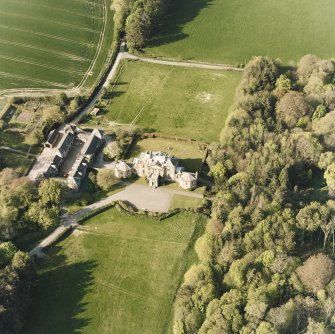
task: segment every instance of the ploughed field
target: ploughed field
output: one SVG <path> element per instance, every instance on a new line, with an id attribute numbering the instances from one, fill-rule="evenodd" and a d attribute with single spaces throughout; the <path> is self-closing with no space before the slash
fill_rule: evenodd
<path id="1" fill-rule="evenodd" d="M 75 232 L 51 248 L 47 257 L 38 263 L 38 277 L 39 283 L 33 292 L 33 298 L 27 325 L 23 334 L 66 334 L 81 333 L 86 334 L 137 333 L 172 333 L 172 318 L 174 297 L 185 272 L 196 259 L 193 247 L 195 240 L 203 233 L 205 220 L 202 216 L 192 213 L 182 213 L 162 221 L 143 216 L 132 216 L 122 213 L 113 208 L 90 219 Z"/>
<path id="2" fill-rule="evenodd" d="M 64 89 L 74 87 L 82 84 L 86 87 L 92 85 L 100 73 L 102 65 L 106 60 L 111 44 L 111 28 L 112 13 L 110 9 L 110 0 L 92 0 L 88 1 L 80 0 L 31 0 L 27 1 L 13 0 L 0 0 L 0 90 L 26 88 Z"/>
<path id="3" fill-rule="evenodd" d="M 311 53 L 324 58 L 335 57 L 335 41 L 333 34 L 335 27 L 335 2 L 331 0 L 223 0 L 180 0 L 173 2 L 172 8 L 158 33 L 146 49 L 146 53 L 153 56 L 180 59 L 188 59 L 233 64 L 246 63 L 252 56 L 265 55 L 275 58 L 280 58 L 285 62 L 292 60 L 298 61 L 303 55 Z"/>

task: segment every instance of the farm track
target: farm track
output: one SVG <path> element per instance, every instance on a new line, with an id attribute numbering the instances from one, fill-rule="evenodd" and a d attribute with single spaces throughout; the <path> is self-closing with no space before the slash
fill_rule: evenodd
<path id="1" fill-rule="evenodd" d="M 101 31 L 100 30 L 99 40 L 97 45 L 96 52 L 92 61 L 84 76 L 80 82 L 77 86 L 78 90 L 79 88 L 80 90 L 85 83 L 87 79 L 94 67 L 99 56 L 102 47 L 103 37 L 104 39 L 107 23 L 107 5 L 106 0 L 102 0 L 103 8 L 103 18 L 102 16 L 103 27 Z"/>
<path id="2" fill-rule="evenodd" d="M 199 62 L 184 62 L 168 60 L 164 60 L 152 58 L 140 57 L 130 54 L 122 49 L 125 47 L 121 47 L 121 49 L 118 55 L 110 72 L 102 86 L 107 87 L 108 85 L 116 75 L 118 67 L 120 63 L 123 59 L 128 59 L 163 65 L 176 66 L 194 68 L 211 69 L 215 70 L 230 71 L 243 72 L 243 69 L 222 64 L 214 64 Z M 39 96 L 43 93 L 48 94 L 56 94 L 62 92 L 62 90 L 46 89 L 27 89 L 23 90 L 9 89 L 0 92 L 0 96 L 5 95 L 13 96 L 21 93 L 22 91 L 24 96 Z M 76 118 L 73 122 L 78 122 L 88 111 L 97 100 L 97 96 L 102 92 L 100 90 L 93 99 L 92 97 L 92 102 Z M 67 95 L 72 96 L 77 93 L 82 86 L 78 86 L 76 87 L 63 90 Z M 87 71 L 87 77 L 89 74 Z"/>
<path id="3" fill-rule="evenodd" d="M 240 68 L 224 64 L 214 64 L 201 62 L 191 61 L 187 62 L 187 61 L 165 60 L 158 59 L 154 58 L 142 57 L 136 56 L 125 52 L 124 57 L 126 59 L 131 59 L 149 63 L 157 64 L 174 66 L 187 67 L 195 68 L 210 69 L 215 70 L 234 71 L 243 72 L 243 68 Z"/>
<path id="4" fill-rule="evenodd" d="M 35 32 L 31 30 L 23 29 L 16 28 L 0 24 L 0 28 L 27 33 L 30 33 L 35 35 L 49 38 L 61 41 L 68 42 L 74 44 L 80 45 L 88 47 L 92 47 L 95 46 L 90 43 L 87 43 L 73 40 L 58 36 L 44 33 L 39 32 Z"/>

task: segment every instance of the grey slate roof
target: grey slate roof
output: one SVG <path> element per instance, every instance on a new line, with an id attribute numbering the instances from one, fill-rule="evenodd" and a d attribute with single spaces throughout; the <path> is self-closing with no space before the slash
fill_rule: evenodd
<path id="1" fill-rule="evenodd" d="M 125 172 L 131 170 L 131 168 L 126 162 L 122 161 L 120 162 L 117 164 L 116 163 L 116 168 L 117 170 Z"/>
<path id="2" fill-rule="evenodd" d="M 46 143 L 50 143 L 48 144 L 52 145 L 56 142 L 59 137 L 59 133 L 58 130 L 55 129 L 50 132 L 48 137 Z"/>
<path id="3" fill-rule="evenodd" d="M 90 156 L 96 153 L 96 152 L 99 148 L 102 142 L 103 135 L 102 131 L 95 129 L 93 131 L 88 139 L 84 145 L 81 151 L 81 153 L 85 156 Z"/>
<path id="4" fill-rule="evenodd" d="M 83 180 L 86 175 L 87 171 L 87 163 L 83 161 L 85 160 L 83 158 L 81 159 L 76 161 L 71 170 L 69 174 L 69 179 L 73 179 L 72 180 L 77 186 L 79 188 Z"/>
<path id="5" fill-rule="evenodd" d="M 60 141 L 57 148 L 58 148 L 59 152 L 63 155 L 71 146 L 75 138 L 75 134 L 71 131 L 67 131 L 63 136 Z"/>

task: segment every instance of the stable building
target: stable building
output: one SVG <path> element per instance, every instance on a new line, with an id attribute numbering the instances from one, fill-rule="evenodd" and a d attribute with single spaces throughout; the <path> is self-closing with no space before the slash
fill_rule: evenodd
<path id="1" fill-rule="evenodd" d="M 75 190 L 79 190 L 81 184 L 87 173 L 88 168 L 95 159 L 104 141 L 103 132 L 99 130 L 94 129 L 86 141 L 79 154 L 69 174 L 67 181 L 69 187 Z"/>

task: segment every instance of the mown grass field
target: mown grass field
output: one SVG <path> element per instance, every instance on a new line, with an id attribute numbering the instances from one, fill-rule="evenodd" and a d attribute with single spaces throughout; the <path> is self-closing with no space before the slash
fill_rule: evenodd
<path id="1" fill-rule="evenodd" d="M 181 0 L 173 2 L 173 6 L 161 28 L 149 47 L 145 51 L 149 56 L 198 60 L 231 64 L 246 63 L 252 56 L 266 55 L 276 58 L 281 58 L 284 62 L 300 59 L 303 55 L 312 53 L 325 58 L 335 57 L 335 41 L 333 34 L 335 27 L 335 2 L 331 0 L 247 0 Z"/>
<path id="2" fill-rule="evenodd" d="M 241 72 L 234 72 L 189 68 L 152 64 L 133 61 L 124 61 L 121 65 L 121 71 L 113 91 L 109 94 L 110 98 L 108 105 L 101 120 L 115 121 L 121 123 L 132 123 L 139 126 L 175 136 L 209 142 L 217 140 L 224 124 L 234 97 L 236 88 L 241 78 Z"/>
<path id="3" fill-rule="evenodd" d="M 185 212 L 161 222 L 145 217 L 129 216 L 119 212 L 114 208 L 91 219 L 75 233 L 62 241 L 50 250 L 49 257 L 39 263 L 38 278 L 39 282 L 34 292 L 27 326 L 23 334 L 71 334 L 75 333 L 92 334 L 168 333 L 172 331 L 171 327 L 173 300 L 184 273 L 195 258 L 193 243 L 203 230 L 205 222 L 202 216 Z"/>
<path id="4" fill-rule="evenodd" d="M 24 1 L 14 0 L 8 1 L 0 0 L 0 90 L 26 88 L 41 88 L 64 89 L 79 85 L 85 77 L 85 72 L 89 73 L 83 87 L 88 87 L 92 85 L 101 71 L 101 67 L 105 62 L 111 46 L 112 32 L 112 12 L 110 8 L 110 0 L 73 1 L 61 0 L 44 0 Z M 107 28 L 103 34 L 105 22 Z M 104 37 L 102 41 L 100 35 Z M 90 64 L 95 64 L 92 68 Z"/>

